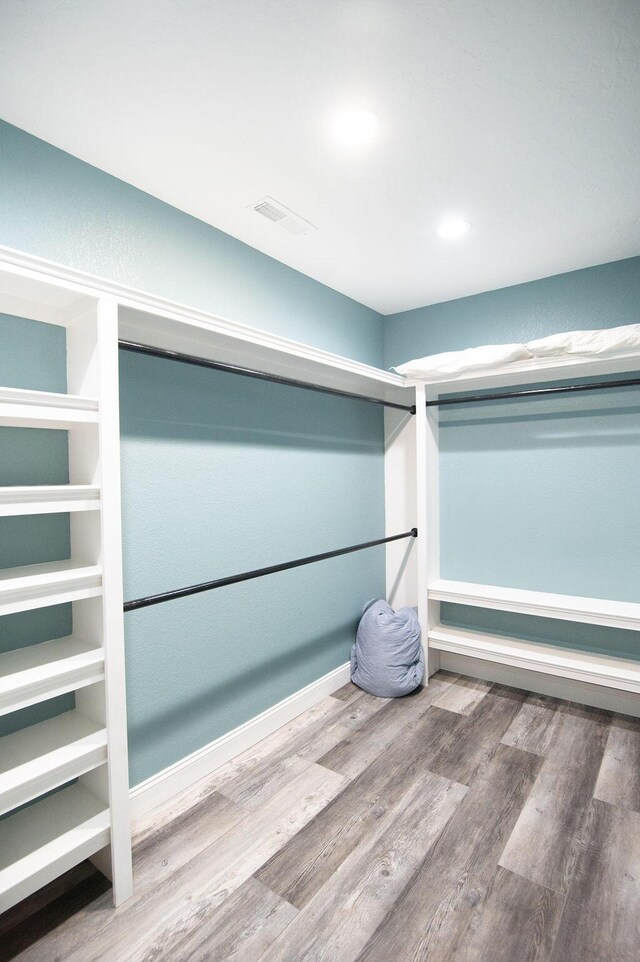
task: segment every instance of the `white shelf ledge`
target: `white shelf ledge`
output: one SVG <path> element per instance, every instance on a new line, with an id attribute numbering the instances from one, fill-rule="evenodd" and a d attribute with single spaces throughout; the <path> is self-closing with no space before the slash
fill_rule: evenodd
<path id="1" fill-rule="evenodd" d="M 98 423 L 98 403 L 96 399 L 79 397 L 72 395 L 0 387 L 0 426 L 31 427 L 35 428 L 66 429 L 82 423 Z"/>
<path id="2" fill-rule="evenodd" d="M 0 487 L 0 517 L 56 513 L 64 513 L 100 510 L 100 488 L 96 485 L 34 485 L 30 486 Z"/>
<path id="3" fill-rule="evenodd" d="M 83 786 L 77 783 L 12 815 L 0 822 L 0 912 L 4 911 L 109 843 L 110 827 L 109 812 L 107 806 Z"/>
<path id="4" fill-rule="evenodd" d="M 0 615 L 4 615 L 96 596 L 102 594 L 102 574 L 100 566 L 76 564 L 70 561 L 59 561 L 0 570 Z"/>
<path id="5" fill-rule="evenodd" d="M 640 693 L 640 662 L 596 653 L 592 653 L 456 628 L 438 625 L 429 632 L 429 646 L 434 649 L 548 674 L 636 693 Z"/>
<path id="6" fill-rule="evenodd" d="M 429 584 L 428 591 L 430 600 L 508 611 L 521 614 L 634 630 L 640 630 L 640 604 L 527 590 L 461 582 L 439 579 Z"/>
<path id="7" fill-rule="evenodd" d="M 19 731 L 0 739 L 0 816 L 56 788 L 105 763 L 107 756 L 107 738 L 106 729 L 74 710 Z"/>
<path id="8" fill-rule="evenodd" d="M 102 648 L 91 647 L 86 641 L 70 636 L 22 648 L 0 655 L 0 715 L 27 707 L 36 703 L 104 680 L 104 654 Z"/>
<path id="9" fill-rule="evenodd" d="M 524 360 L 498 366 L 486 371 L 467 371 L 450 378 L 428 381 L 418 381 L 407 379 L 406 384 L 412 386 L 418 383 L 425 383 L 429 397 L 458 392 L 469 393 L 494 389 L 506 389 L 513 386 L 540 382 L 587 377 L 620 376 L 640 370 L 640 351 L 616 354 L 587 356 L 570 355 Z"/>

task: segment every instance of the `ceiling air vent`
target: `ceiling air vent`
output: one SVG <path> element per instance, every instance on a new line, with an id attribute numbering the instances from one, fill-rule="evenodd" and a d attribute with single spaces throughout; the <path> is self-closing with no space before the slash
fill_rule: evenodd
<path id="1" fill-rule="evenodd" d="M 313 224 L 295 213 L 271 197 L 268 196 L 253 204 L 249 208 L 260 214 L 272 222 L 283 228 L 292 234 L 297 235 L 301 235 L 317 229 Z"/>

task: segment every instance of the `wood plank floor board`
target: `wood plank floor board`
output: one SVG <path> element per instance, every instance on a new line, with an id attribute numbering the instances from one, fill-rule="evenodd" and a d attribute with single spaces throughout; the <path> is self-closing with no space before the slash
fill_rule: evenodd
<path id="1" fill-rule="evenodd" d="M 257 745 L 144 817 L 135 829 L 133 898 L 114 910 L 107 881 L 86 862 L 0 917 L 0 962 L 144 962 L 193 960 L 259 962 L 511 962 L 637 962 L 640 958 L 640 815 L 638 799 L 640 721 L 493 685 L 479 697 L 451 692 L 459 676 L 438 672 L 427 688 L 401 700 L 378 699 L 346 686 Z"/>
<path id="2" fill-rule="evenodd" d="M 215 791 L 178 818 L 159 827 L 155 833 L 147 835 L 134 849 L 134 886 L 138 894 L 150 887 L 156 886 L 196 856 L 205 848 L 233 828 L 244 816 L 244 811 L 235 803 Z"/>
<path id="3" fill-rule="evenodd" d="M 204 911 L 197 925 L 191 927 L 186 935 L 163 941 L 159 955 L 156 947 L 140 955 L 140 962 L 154 962 L 158 959 L 174 960 L 187 959 L 191 962 L 251 962 L 260 958 L 272 943 L 292 921 L 298 913 L 295 908 L 253 878 L 249 878 L 213 912 Z"/>
<path id="4" fill-rule="evenodd" d="M 358 962 L 388 962 L 399 959 L 415 962 L 450 962 L 466 939 L 468 929 L 493 881 L 506 834 L 510 832 L 533 785 L 541 762 L 536 756 L 500 744 L 494 755 L 477 776 L 464 799 L 426 858 L 358 957 Z"/>
<path id="5" fill-rule="evenodd" d="M 463 714 L 470 714 L 491 688 L 491 682 L 460 676 L 453 681 L 447 688 L 433 703 L 438 707 Z"/>
<path id="6" fill-rule="evenodd" d="M 242 773 L 253 769 L 267 757 L 278 753 L 283 754 L 283 746 L 289 743 L 291 739 L 307 729 L 311 729 L 322 720 L 340 710 L 341 704 L 330 696 L 328 696 L 312 708 L 301 714 L 247 750 L 216 769 L 212 774 L 200 779 L 183 791 L 175 795 L 137 820 L 134 826 L 134 845 L 140 844 L 147 835 L 155 833 L 159 827 L 178 818 L 186 817 L 189 810 L 220 789 L 228 782 Z"/>
<path id="7" fill-rule="evenodd" d="M 580 768 L 584 766 L 591 768 L 593 758 L 597 756 L 602 758 L 612 720 L 611 713 L 596 708 L 561 702 L 557 710 L 557 723 L 551 743 L 546 754 L 547 758 L 565 767 Z"/>
<path id="8" fill-rule="evenodd" d="M 500 860 L 502 866 L 561 894 L 566 892 L 582 849 L 588 840 L 591 804 L 609 731 L 609 718 L 600 713 L 569 706 L 566 710 L 562 705 L 555 739 L 543 764 L 535 785 L 506 844 Z"/>
<path id="9" fill-rule="evenodd" d="M 344 789 L 342 793 L 258 871 L 256 877 L 298 908 L 302 908 L 318 891 L 366 835 L 375 828 L 377 821 L 394 806 L 416 775 L 427 768 L 423 758 L 432 747 L 449 736 L 452 725 L 459 724 L 462 717 L 430 706 L 413 735 L 405 740 L 397 741 L 378 757 L 374 763 Z"/>
<path id="10" fill-rule="evenodd" d="M 413 733 L 430 706 L 452 685 L 451 681 L 444 681 L 436 677 L 432 679 L 427 687 L 421 687 L 415 692 L 402 698 L 392 699 L 378 712 L 352 732 L 324 755 L 317 759 L 318 763 L 352 779 L 366 769 L 381 753 L 398 739 L 408 740 Z"/>
<path id="11" fill-rule="evenodd" d="M 425 761 L 431 771 L 463 784 L 470 784 L 476 773 L 494 754 L 505 732 L 518 712 L 526 696 L 523 692 L 494 685 L 470 714 L 461 716 L 461 723 L 451 728 L 448 738 L 431 753 Z"/>
<path id="12" fill-rule="evenodd" d="M 589 843 L 583 851 L 567 901 L 553 949 L 551 962 L 636 962 L 640 956 L 640 814 L 612 806 L 595 799 L 592 804 L 593 810 L 593 828 Z"/>
<path id="13" fill-rule="evenodd" d="M 249 812 L 227 833 L 210 844 L 157 887 L 139 892 L 117 909 L 99 906 L 97 910 L 83 914 L 75 927 L 49 936 L 41 946 L 48 954 L 47 958 L 78 962 L 120 962 L 124 959 L 139 958 L 143 950 L 161 953 L 164 941 L 188 935 L 190 928 L 201 923 L 203 914 L 213 911 L 266 861 L 272 854 L 320 811 L 345 785 L 344 777 L 312 764 L 305 772 L 267 802 L 258 813 Z M 37 959 L 39 955 L 25 954 L 24 959 Z"/>
<path id="14" fill-rule="evenodd" d="M 358 954 L 431 847 L 467 792 L 467 788 L 425 771 L 411 780 L 395 806 L 380 817 L 378 823 L 342 863 L 313 899 L 262 956 L 261 962 L 290 962 L 295 959 L 307 962 L 351 962 Z"/>
<path id="15" fill-rule="evenodd" d="M 330 697 L 346 702 L 350 702 L 359 696 L 363 691 L 351 681 L 333 693 Z"/>
<path id="16" fill-rule="evenodd" d="M 302 729 L 253 765 L 244 765 L 218 789 L 225 795 L 238 803 L 250 808 L 257 808 L 278 791 L 287 783 L 291 766 L 298 773 L 306 763 L 314 762 L 348 735 L 350 731 L 359 727 L 388 704 L 388 700 L 361 693 L 355 700 L 347 702 L 336 701 L 338 708 L 327 716 L 319 719 L 312 725 Z"/>
<path id="17" fill-rule="evenodd" d="M 640 813 L 640 727 L 634 718 L 633 723 L 616 720 L 611 725 L 597 782 L 594 793 L 594 798 Z"/>
<path id="18" fill-rule="evenodd" d="M 530 693 L 527 697 L 519 712 L 505 733 L 502 739 L 502 743 L 542 756 L 546 756 L 554 739 L 558 721 L 557 709 L 561 703 L 558 699 L 535 693 Z"/>
<path id="19" fill-rule="evenodd" d="M 565 901 L 563 896 L 502 868 L 498 868 L 485 897 L 476 908 L 470 924 L 455 953 L 455 962 L 549 962 L 554 940 L 559 927 Z"/>

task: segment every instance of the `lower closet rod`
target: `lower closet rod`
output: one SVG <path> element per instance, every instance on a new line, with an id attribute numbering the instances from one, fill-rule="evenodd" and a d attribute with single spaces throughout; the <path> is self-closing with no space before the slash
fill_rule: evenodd
<path id="1" fill-rule="evenodd" d="M 299 559 L 289 562 L 253 570 L 236 575 L 149 596 L 125 602 L 123 607 L 125 612 L 131 611 L 202 592 L 253 579 L 278 572 L 317 562 L 406 538 L 418 536 L 418 529 L 413 527 L 410 531 L 380 539 Z"/>
<path id="2" fill-rule="evenodd" d="M 224 372 L 272 382 L 322 393 L 364 401 L 387 407 L 406 411 L 412 414 L 416 413 L 416 405 L 407 405 L 376 398 L 287 377 L 256 370 L 224 362 L 210 360 L 199 356 L 195 356 L 125 340 L 119 340 L 118 345 L 121 350 L 156 357 L 173 360 Z"/>

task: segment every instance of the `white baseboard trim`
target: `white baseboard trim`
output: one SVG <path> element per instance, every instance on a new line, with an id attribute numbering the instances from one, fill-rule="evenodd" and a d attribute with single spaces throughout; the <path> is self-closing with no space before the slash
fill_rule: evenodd
<path id="1" fill-rule="evenodd" d="M 131 817 L 134 821 L 210 774 L 222 765 L 251 747 L 347 683 L 350 678 L 350 663 L 347 662 L 253 718 L 164 770 L 133 787 L 130 791 Z"/>
<path id="2" fill-rule="evenodd" d="M 474 657 L 443 651 L 439 651 L 439 668 L 473 677 L 505 684 L 513 687 L 548 695 L 571 701 L 633 716 L 640 717 L 640 696 L 635 693 L 543 673 L 513 666 L 504 665 Z M 429 671 L 437 670 L 434 663 L 430 661 Z"/>

